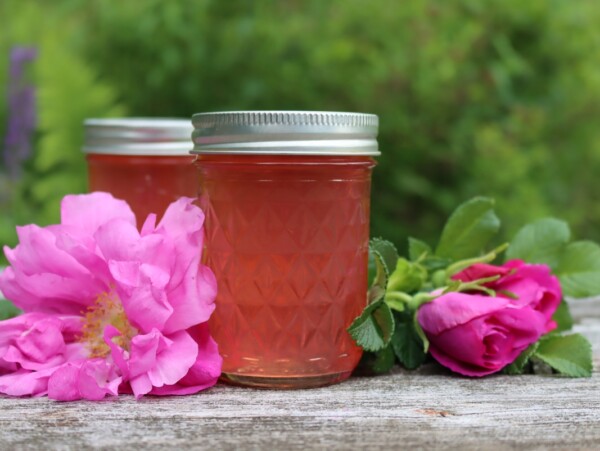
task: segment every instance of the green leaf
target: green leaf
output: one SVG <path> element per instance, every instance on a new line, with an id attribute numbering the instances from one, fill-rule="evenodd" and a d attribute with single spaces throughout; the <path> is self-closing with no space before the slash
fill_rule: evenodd
<path id="1" fill-rule="evenodd" d="M 418 291 L 423 285 L 427 279 L 427 270 L 421 265 L 417 263 L 411 262 L 403 258 L 398 258 L 396 267 L 388 280 L 387 289 L 391 291 L 400 291 L 408 293 Z"/>
<path id="2" fill-rule="evenodd" d="M 557 324 L 557 328 L 552 332 L 563 332 L 572 329 L 573 325 L 573 319 L 571 315 L 569 307 L 567 302 L 563 299 L 559 305 L 552 318 Z"/>
<path id="3" fill-rule="evenodd" d="M 385 288 L 384 288 L 379 285 L 375 284 L 369 288 L 367 296 L 368 301 L 368 305 L 375 303 L 382 300 L 385 296 L 386 292 Z"/>
<path id="4" fill-rule="evenodd" d="M 4 299 L 0 299 L 0 320 L 4 320 L 12 318 L 17 316 L 22 312 L 17 308 L 9 301 Z"/>
<path id="5" fill-rule="evenodd" d="M 368 256 L 368 286 L 372 286 L 374 284 L 376 277 L 377 269 L 375 257 L 373 253 L 369 251 Z"/>
<path id="6" fill-rule="evenodd" d="M 395 313 L 396 325 L 391 342 L 396 356 L 402 365 L 408 369 L 414 369 L 420 366 L 425 361 L 426 355 L 423 342 L 414 326 L 414 311 L 407 310 Z"/>
<path id="7" fill-rule="evenodd" d="M 375 264 L 375 274 L 374 278 L 372 282 L 371 289 L 376 288 L 383 291 L 384 294 L 388 284 L 389 272 L 385 264 L 381 255 L 372 251 L 371 253 L 373 256 Z M 372 302 L 371 297 L 373 296 L 369 295 L 370 302 Z"/>
<path id="8" fill-rule="evenodd" d="M 592 350 L 591 345 L 585 337 L 579 334 L 574 334 L 565 336 L 555 335 L 551 335 L 540 340 L 538 348 L 535 352 L 534 356 L 548 365 L 561 374 L 571 377 L 591 377 L 592 371 Z"/>
<path id="9" fill-rule="evenodd" d="M 390 308 L 381 300 L 367 306 L 361 315 L 355 319 L 348 329 L 348 331 L 357 344 L 367 351 L 377 351 L 382 349 L 389 344 L 394 330 L 394 318 Z"/>
<path id="10" fill-rule="evenodd" d="M 387 304 L 383 303 L 380 307 L 373 312 L 373 317 L 381 332 L 381 336 L 386 347 L 389 344 L 394 331 L 395 325 L 394 318 L 391 310 Z"/>
<path id="11" fill-rule="evenodd" d="M 409 237 L 408 239 L 409 257 L 411 261 L 416 261 L 424 254 L 428 255 L 432 255 L 432 250 L 430 246 L 426 243 L 422 241 L 415 238 Z"/>
<path id="12" fill-rule="evenodd" d="M 398 255 L 397 251 L 393 244 L 380 238 L 376 238 L 371 240 L 369 248 L 369 256 L 373 258 L 375 270 L 375 274 L 373 278 L 371 287 L 379 287 L 385 292 L 387 285 L 389 276 L 396 266 Z M 369 301 L 372 302 L 375 297 L 370 292 L 369 297 Z"/>
<path id="13" fill-rule="evenodd" d="M 540 342 L 536 342 L 524 350 L 517 358 L 513 363 L 505 367 L 502 371 L 506 374 L 513 375 L 519 375 L 524 373 L 526 366 L 531 358 L 538 348 Z"/>
<path id="14" fill-rule="evenodd" d="M 481 253 L 490 240 L 498 231 L 500 227 L 500 221 L 493 210 L 494 200 L 489 198 L 481 197 L 476 197 L 459 206 L 452 214 L 444 227 L 441 238 L 436 250 L 436 255 L 457 260 L 472 257 Z"/>
<path id="15" fill-rule="evenodd" d="M 525 226 L 517 232 L 506 253 L 506 260 L 518 259 L 523 260 L 529 263 L 540 263 L 547 264 L 553 271 L 557 268 L 563 251 L 570 238 L 570 229 L 566 222 L 553 218 L 545 218 L 536 221 Z"/>
<path id="16" fill-rule="evenodd" d="M 375 359 L 371 364 L 371 368 L 374 373 L 380 374 L 389 372 L 393 367 L 395 363 L 395 355 L 392 347 L 389 345 L 384 348 L 376 353 Z"/>
<path id="17" fill-rule="evenodd" d="M 595 296 L 600 294 L 600 246 L 594 242 L 588 241 L 578 241 L 570 244 L 565 248 L 556 272 L 560 280 L 564 295 L 577 298 Z"/>
<path id="18" fill-rule="evenodd" d="M 379 238 L 373 238 L 370 242 L 370 249 L 373 254 L 381 256 L 381 260 L 384 265 L 389 275 L 393 271 L 396 266 L 396 263 L 399 257 L 398 253 L 394 245 L 390 242 L 386 240 Z"/>
<path id="19" fill-rule="evenodd" d="M 446 269 L 453 261 L 451 259 L 433 256 L 425 258 L 425 259 L 421 264 L 431 273 L 441 269 Z"/>
<path id="20" fill-rule="evenodd" d="M 367 376 L 371 376 L 388 372 L 392 369 L 396 359 L 392 349 L 389 345 L 379 351 L 373 352 L 364 351 L 360 361 L 354 373 L 357 374 Z"/>

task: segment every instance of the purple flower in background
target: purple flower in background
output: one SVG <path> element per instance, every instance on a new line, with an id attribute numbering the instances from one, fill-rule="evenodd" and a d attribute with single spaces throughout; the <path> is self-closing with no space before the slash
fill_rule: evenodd
<path id="1" fill-rule="evenodd" d="M 25 74 L 27 65 L 37 57 L 37 49 L 30 47 L 16 47 L 12 48 L 10 54 L 8 89 L 8 120 L 4 151 L 4 160 L 8 173 L 13 177 L 18 176 L 21 168 L 21 163 L 28 158 L 31 153 L 31 142 L 36 123 L 36 103 L 34 86 L 28 84 Z"/>

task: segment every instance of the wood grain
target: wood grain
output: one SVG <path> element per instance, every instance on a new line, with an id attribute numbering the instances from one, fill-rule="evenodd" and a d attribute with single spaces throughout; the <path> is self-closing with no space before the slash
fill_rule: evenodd
<path id="1" fill-rule="evenodd" d="M 393 374 L 371 378 L 353 378 L 337 386 L 301 391 L 262 391 L 221 385 L 195 396 L 163 398 L 146 398 L 138 402 L 129 397 L 95 403 L 86 402 L 58 403 L 44 399 L 22 399 L 0 398 L 0 449 L 84 449 L 93 448 L 116 449 L 171 449 L 176 447 L 202 449 L 311 449 L 390 448 L 515 449 L 600 449 L 600 300 L 584 300 L 572 302 L 573 315 L 578 321 L 576 328 L 593 342 L 595 371 L 590 379 L 570 379 L 553 376 L 496 376 L 475 380 L 452 376 L 432 365 L 427 365 L 415 373 L 397 369 Z"/>

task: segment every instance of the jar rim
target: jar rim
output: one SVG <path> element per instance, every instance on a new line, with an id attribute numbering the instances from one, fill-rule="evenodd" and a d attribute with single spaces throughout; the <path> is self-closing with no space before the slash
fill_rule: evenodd
<path id="1" fill-rule="evenodd" d="M 380 156 L 377 143 L 378 123 L 378 115 L 364 113 L 317 111 L 268 111 L 230 111 L 193 114 L 192 119 L 194 130 L 191 136 L 194 144 L 193 154 L 242 154 L 265 155 L 321 155 L 326 156 L 339 155 Z"/>
<path id="2" fill-rule="evenodd" d="M 131 117 L 127 118 L 91 118 L 84 121 L 85 138 L 82 152 L 89 154 L 131 155 L 142 156 L 184 156 L 189 154 L 192 147 L 191 138 L 193 128 L 190 120 L 181 118 L 156 118 Z"/>

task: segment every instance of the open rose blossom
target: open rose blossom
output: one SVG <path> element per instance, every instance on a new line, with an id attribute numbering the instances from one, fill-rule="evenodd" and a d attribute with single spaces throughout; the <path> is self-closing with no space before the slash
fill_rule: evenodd
<path id="1" fill-rule="evenodd" d="M 536 342 L 544 334 L 554 329 L 557 324 L 551 319 L 562 298 L 559 282 L 546 265 L 529 265 L 519 261 L 511 261 L 502 266 L 477 264 L 455 275 L 454 279 L 466 282 L 498 275 L 499 279 L 485 285 L 497 291 L 495 297 L 477 293 L 447 293 L 420 307 L 416 317 L 430 342 L 430 352 L 437 361 L 455 372 L 468 376 L 484 376 L 498 371 L 515 360 L 528 346 Z"/>
<path id="2" fill-rule="evenodd" d="M 14 249 L 4 248 L 10 265 L 0 276 L 0 291 L 25 313 L 21 316 L 0 322 L 0 393 L 16 396 L 45 395 L 57 400 L 98 399 L 121 393 L 132 393 L 138 398 L 144 395 L 172 395 L 196 393 L 215 384 L 220 374 L 222 361 L 206 323 L 214 308 L 216 281 L 210 269 L 199 263 L 203 242 L 204 213 L 187 198 L 182 198 L 170 205 L 156 226 L 156 215 L 149 215 L 139 232 L 133 213 L 126 202 L 113 198 L 109 193 L 98 193 L 65 196 L 61 208 L 61 224 L 45 227 L 30 225 L 18 228 L 19 243 Z"/>
<path id="3" fill-rule="evenodd" d="M 505 293 L 512 293 L 518 298 L 512 302 L 518 305 L 528 305 L 544 315 L 546 319 L 545 333 L 552 331 L 556 328 L 556 323 L 551 319 L 562 299 L 562 293 L 559 280 L 556 276 L 552 275 L 549 266 L 542 264 L 527 264 L 519 260 L 511 260 L 501 266 L 485 264 L 476 264 L 456 274 L 452 278 L 463 282 L 467 282 L 495 276 L 501 276 L 497 280 L 484 284 L 489 288 L 496 291 L 499 296 L 505 296 Z"/>

